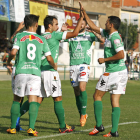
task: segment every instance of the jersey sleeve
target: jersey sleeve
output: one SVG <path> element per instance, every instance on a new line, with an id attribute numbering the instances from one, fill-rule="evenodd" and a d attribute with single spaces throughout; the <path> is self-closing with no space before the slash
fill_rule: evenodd
<path id="1" fill-rule="evenodd" d="M 66 38 L 67 32 L 66 31 L 64 32 L 53 32 L 54 36 L 55 39 L 58 40 L 65 40 Z"/>
<path id="2" fill-rule="evenodd" d="M 19 50 L 20 48 L 20 40 L 19 35 L 16 35 L 14 38 L 13 43 L 14 41 L 13 48 L 14 49 L 15 49 Z"/>
<path id="3" fill-rule="evenodd" d="M 109 36 L 108 35 L 108 34 L 105 30 L 105 29 L 100 28 L 100 32 L 102 36 L 103 37 Z"/>
<path id="4" fill-rule="evenodd" d="M 112 36 L 111 38 L 111 42 L 112 46 L 116 52 L 117 53 L 122 50 L 124 50 L 124 45 L 122 41 L 121 40 L 120 36 Z"/>
<path id="5" fill-rule="evenodd" d="M 44 40 L 43 50 L 43 54 L 46 56 L 51 55 L 51 52 L 48 45 L 46 40 Z"/>

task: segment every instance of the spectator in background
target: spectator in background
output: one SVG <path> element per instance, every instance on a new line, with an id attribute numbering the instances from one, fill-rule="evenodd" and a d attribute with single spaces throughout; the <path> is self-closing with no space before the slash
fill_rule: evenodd
<path id="1" fill-rule="evenodd" d="M 8 69 L 10 74 L 12 73 L 12 68 L 11 67 L 7 67 L 7 61 L 9 57 L 10 51 L 11 50 L 6 49 L 6 51 L 2 59 L 3 63 L 3 67 L 7 68 Z M 12 67 L 12 62 L 11 65 Z"/>
<path id="2" fill-rule="evenodd" d="M 128 65 L 127 70 L 128 68 L 128 73 L 130 69 L 130 58 L 131 52 L 129 51 L 131 51 L 130 49 L 127 53 L 126 58 Z"/>
<path id="3" fill-rule="evenodd" d="M 139 72 L 140 70 L 140 54 L 139 52 L 138 60 Z"/>
<path id="4" fill-rule="evenodd" d="M 130 72 L 132 70 L 132 66 L 134 57 L 133 55 L 133 51 L 131 51 L 130 60 Z"/>
<path id="5" fill-rule="evenodd" d="M 129 65 L 127 60 L 126 59 L 125 64 L 127 68 L 127 73 L 129 73 Z"/>
<path id="6" fill-rule="evenodd" d="M 137 54 L 133 60 L 134 64 L 134 69 L 137 73 L 138 71 L 138 61 Z"/>

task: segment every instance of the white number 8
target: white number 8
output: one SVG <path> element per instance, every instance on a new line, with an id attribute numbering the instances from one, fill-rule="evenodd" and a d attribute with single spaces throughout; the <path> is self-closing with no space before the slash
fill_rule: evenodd
<path id="1" fill-rule="evenodd" d="M 35 45 L 30 43 L 29 45 L 28 43 L 27 49 L 28 51 L 27 56 L 30 60 L 34 60 L 36 56 L 35 52 L 36 50 L 36 46 Z M 31 46 L 33 48 L 34 49 L 30 50 Z"/>

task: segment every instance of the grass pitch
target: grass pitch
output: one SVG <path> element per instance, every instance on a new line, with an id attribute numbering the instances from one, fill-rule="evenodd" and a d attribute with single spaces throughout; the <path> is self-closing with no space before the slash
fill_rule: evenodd
<path id="1" fill-rule="evenodd" d="M 39 132 L 38 137 L 34 137 L 28 136 L 26 131 L 17 132 L 17 134 L 7 134 L 6 131 L 7 128 L 10 127 L 10 111 L 12 103 L 13 97 L 11 86 L 11 81 L 0 81 L 0 140 L 20 140 L 31 139 L 38 140 L 36 139 L 47 140 L 45 139 L 52 140 L 89 140 L 94 139 L 99 140 L 110 139 L 110 138 L 105 138 L 101 135 L 108 133 L 111 129 L 111 113 L 110 96 L 108 92 L 103 98 L 103 114 L 102 116 L 103 120 L 103 124 L 106 128 L 104 132 L 100 133 L 95 136 L 89 136 L 88 134 L 94 127 L 95 123 L 93 105 L 93 95 L 97 81 L 89 81 L 87 85 L 88 102 L 87 107 L 87 111 L 88 117 L 86 125 L 84 127 L 80 127 L 80 123 L 79 121 L 80 117 L 77 110 L 76 106 L 74 93 L 69 81 L 62 81 L 63 101 L 63 105 L 65 112 L 65 122 L 69 125 L 74 125 L 76 128 L 74 133 L 63 134 L 59 134 L 58 129 L 59 126 L 54 111 L 53 99 L 51 97 L 44 100 L 39 109 L 39 112 L 36 124 L 35 125 L 36 130 Z M 121 110 L 120 123 L 130 122 L 130 124 L 124 124 L 120 125 L 118 130 L 120 137 L 118 138 L 112 138 L 111 139 L 133 140 L 139 140 L 140 134 L 140 81 L 128 81 L 126 90 L 126 94 L 121 96 L 120 103 Z M 27 130 L 29 125 L 28 116 L 28 111 L 21 119 L 21 125 L 23 129 Z M 28 99 L 25 97 L 24 102 Z"/>

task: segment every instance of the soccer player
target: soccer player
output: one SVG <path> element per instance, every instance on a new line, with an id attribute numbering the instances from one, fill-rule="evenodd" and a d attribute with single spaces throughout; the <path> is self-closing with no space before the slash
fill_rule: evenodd
<path id="1" fill-rule="evenodd" d="M 76 104 L 80 115 L 80 125 L 83 127 L 85 125 L 88 115 L 86 114 L 87 102 L 87 98 L 86 85 L 88 81 L 90 69 L 91 53 L 91 46 L 93 42 L 96 38 L 94 34 L 90 32 L 87 32 L 86 29 L 87 23 L 85 19 L 82 22 L 82 23 L 78 36 L 63 41 L 67 42 L 65 41 L 69 42 L 70 61 L 70 78 L 71 86 L 73 87 L 75 95 L 76 100 Z"/>
<path id="2" fill-rule="evenodd" d="M 119 135 L 117 129 L 118 131 L 118 125 L 120 116 L 120 112 L 119 101 L 121 94 L 125 94 L 125 91 L 128 78 L 127 74 L 127 70 L 124 61 L 124 46 L 121 38 L 118 32 L 119 27 L 121 22 L 119 17 L 113 16 L 109 16 L 107 20 L 105 25 L 105 29 L 102 29 L 96 26 L 90 19 L 87 15 L 83 7 L 80 2 L 80 8 L 83 13 L 85 17 L 87 22 L 91 29 L 100 34 L 104 37 L 106 37 L 106 39 L 104 45 L 104 58 L 99 58 L 98 60 L 99 64 L 105 63 L 106 67 L 106 71 L 105 72 L 100 78 L 96 86 L 96 88 L 95 92 L 93 96 L 94 100 L 94 111 L 96 123 L 95 129 L 88 134 L 90 135 L 94 135 L 105 130 L 102 124 L 102 98 L 107 91 L 109 91 L 110 95 L 111 102 L 112 108 L 112 128 L 110 132 L 107 134 L 103 136 L 106 137 L 118 137 Z"/>
<path id="3" fill-rule="evenodd" d="M 42 56 L 41 75 L 42 80 L 41 87 L 41 95 L 42 96 L 38 97 L 38 105 L 39 107 L 44 97 L 47 97 L 52 96 L 52 97 L 54 101 L 54 110 L 58 120 L 59 124 L 59 132 L 61 133 L 70 132 L 74 130 L 76 128 L 73 126 L 68 126 L 65 122 L 64 109 L 62 103 L 62 97 L 61 84 L 58 72 L 48 63 L 44 56 Z M 49 46 L 53 58 L 55 63 L 57 63 L 59 51 L 59 44 L 60 40 L 62 40 L 70 38 L 78 35 L 80 28 L 82 23 L 83 17 L 81 17 L 76 28 L 75 28 L 73 32 L 58 32 L 57 30 L 59 29 L 58 25 L 58 21 L 56 17 L 54 16 L 46 16 L 46 18 L 44 20 L 45 34 L 44 32 L 43 36 L 46 40 Z M 23 109 L 24 110 L 28 111 L 28 101 L 26 101 L 21 108 L 21 112 L 22 116 L 24 113 Z M 65 26 L 61 27 L 64 28 L 65 28 Z"/>
<path id="4" fill-rule="evenodd" d="M 15 134 L 16 132 L 16 122 L 20 112 L 20 103 L 23 97 L 26 95 L 28 96 L 29 106 L 29 128 L 27 132 L 29 135 L 33 136 L 37 136 L 36 132 L 34 129 L 34 127 L 36 120 L 38 110 L 37 103 L 37 98 L 40 94 L 41 80 L 41 68 L 40 70 L 41 62 L 41 57 L 42 53 L 43 53 L 47 60 L 54 69 L 58 69 L 52 58 L 50 50 L 46 41 L 44 38 L 36 34 L 36 31 L 38 27 L 38 18 L 40 17 L 30 14 L 30 15 L 26 15 L 24 19 L 24 23 L 26 28 L 26 31 L 17 34 L 15 39 L 14 42 L 13 48 L 9 57 L 7 64 L 9 67 L 10 63 L 10 62 L 17 53 L 16 60 L 17 60 L 16 65 L 16 69 L 15 73 L 16 77 L 15 78 L 15 83 L 14 98 L 13 103 L 11 109 L 11 126 L 7 131 L 8 133 Z"/>
<path id="5" fill-rule="evenodd" d="M 74 130 L 74 127 L 72 126 L 68 126 L 65 122 L 64 109 L 62 105 L 62 97 L 61 84 L 58 72 L 52 68 L 44 58 L 44 55 L 42 58 L 41 74 L 42 80 L 42 84 L 41 89 L 42 97 L 47 97 L 52 96 L 54 101 L 54 110 L 59 122 L 60 128 L 59 127 L 59 132 L 62 133 L 69 132 Z M 56 32 L 58 29 L 58 21 L 56 17 L 54 16 L 46 16 L 46 17 L 44 20 L 45 33 L 43 35 L 44 38 L 46 38 L 46 40 L 49 46 L 55 63 L 57 63 L 59 51 L 59 41 L 62 40 L 68 39 L 74 37 L 78 35 L 83 19 L 83 17 L 80 18 L 76 28 L 75 28 L 73 32 Z M 49 78 L 46 78 L 47 77 Z"/>

